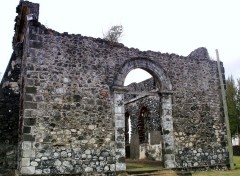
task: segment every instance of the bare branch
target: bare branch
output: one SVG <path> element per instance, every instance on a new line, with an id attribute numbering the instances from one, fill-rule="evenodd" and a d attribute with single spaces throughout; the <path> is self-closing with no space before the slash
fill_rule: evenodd
<path id="1" fill-rule="evenodd" d="M 107 34 L 103 34 L 103 37 L 104 39 L 109 41 L 113 44 L 118 43 L 120 38 L 122 35 L 123 29 L 122 25 L 116 25 L 118 26 L 113 26 L 105 33 Z"/>

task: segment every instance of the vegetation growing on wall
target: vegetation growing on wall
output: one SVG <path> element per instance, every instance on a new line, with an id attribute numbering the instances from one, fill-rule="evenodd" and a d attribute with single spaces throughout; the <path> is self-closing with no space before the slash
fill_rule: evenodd
<path id="1" fill-rule="evenodd" d="M 103 35 L 104 39 L 105 39 L 111 42 L 111 44 L 115 44 L 115 43 L 119 42 L 120 37 L 122 36 L 123 30 L 123 26 L 121 25 L 115 25 L 117 26 L 113 26 L 104 34 Z"/>

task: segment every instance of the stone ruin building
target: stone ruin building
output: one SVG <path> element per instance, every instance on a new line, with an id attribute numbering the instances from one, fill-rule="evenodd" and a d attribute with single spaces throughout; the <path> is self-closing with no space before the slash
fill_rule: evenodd
<path id="1" fill-rule="evenodd" d="M 229 166 L 229 157 L 226 128 L 224 117 L 217 62 L 210 59 L 206 48 L 199 48 L 186 57 L 172 54 L 149 51 L 140 51 L 134 48 L 128 48 L 118 43 L 114 45 L 110 42 L 103 39 L 65 33 L 59 33 L 45 27 L 38 21 L 39 11 L 39 4 L 32 3 L 27 1 L 21 1 L 16 9 L 18 15 L 15 20 L 15 34 L 13 38 L 13 52 L 0 86 L 0 175 L 17 169 L 20 175 L 89 174 L 94 175 L 98 173 L 112 175 L 126 170 L 126 158 L 162 161 L 163 167 L 176 169 L 186 167 L 190 169 L 212 167 L 212 168 Z M 141 68 L 151 74 L 152 78 L 140 83 L 133 83 L 126 87 L 124 83 L 125 78 L 130 71 L 137 68 Z M 224 73 L 224 69 L 221 62 L 221 68 Z"/>

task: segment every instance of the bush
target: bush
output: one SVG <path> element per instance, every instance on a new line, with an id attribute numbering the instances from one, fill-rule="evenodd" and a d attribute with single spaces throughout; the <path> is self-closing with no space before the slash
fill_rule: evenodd
<path id="1" fill-rule="evenodd" d="M 104 39 L 109 41 L 112 43 L 110 44 L 114 44 L 118 42 L 119 42 L 120 37 L 122 36 L 123 29 L 122 25 L 116 25 L 118 26 L 113 26 L 105 33 L 107 34 L 103 34 Z"/>

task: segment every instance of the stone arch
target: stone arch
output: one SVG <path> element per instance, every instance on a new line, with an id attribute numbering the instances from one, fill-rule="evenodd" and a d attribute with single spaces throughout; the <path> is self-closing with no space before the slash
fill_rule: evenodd
<path id="1" fill-rule="evenodd" d="M 115 83 L 114 81 L 114 86 L 122 86 L 124 85 L 124 81 L 128 73 L 132 70 L 138 68 L 140 68 L 148 72 L 154 77 L 156 78 L 159 83 L 161 83 L 162 89 L 161 91 L 170 91 L 172 90 L 172 86 L 170 80 L 165 72 L 160 65 L 156 62 L 150 59 L 146 58 L 133 58 L 133 59 L 126 61 L 119 70 L 116 76 Z"/>
<path id="2" fill-rule="evenodd" d="M 125 140 L 123 140 L 125 136 L 125 117 L 124 98 L 124 94 L 127 90 L 123 87 L 125 78 L 130 71 L 137 68 L 140 68 L 150 73 L 157 80 L 160 85 L 161 103 L 160 101 L 161 107 L 161 119 L 163 135 L 163 155 L 164 164 L 165 168 L 175 168 L 175 159 L 173 131 L 172 105 L 172 94 L 171 96 L 172 86 L 169 78 L 160 65 L 157 62 L 147 58 L 132 58 L 134 59 L 127 60 L 120 68 L 115 78 L 113 87 L 114 97 L 114 110 L 115 126 L 116 160 L 116 171 L 126 170 L 125 155 L 126 157 L 125 148 Z"/>

